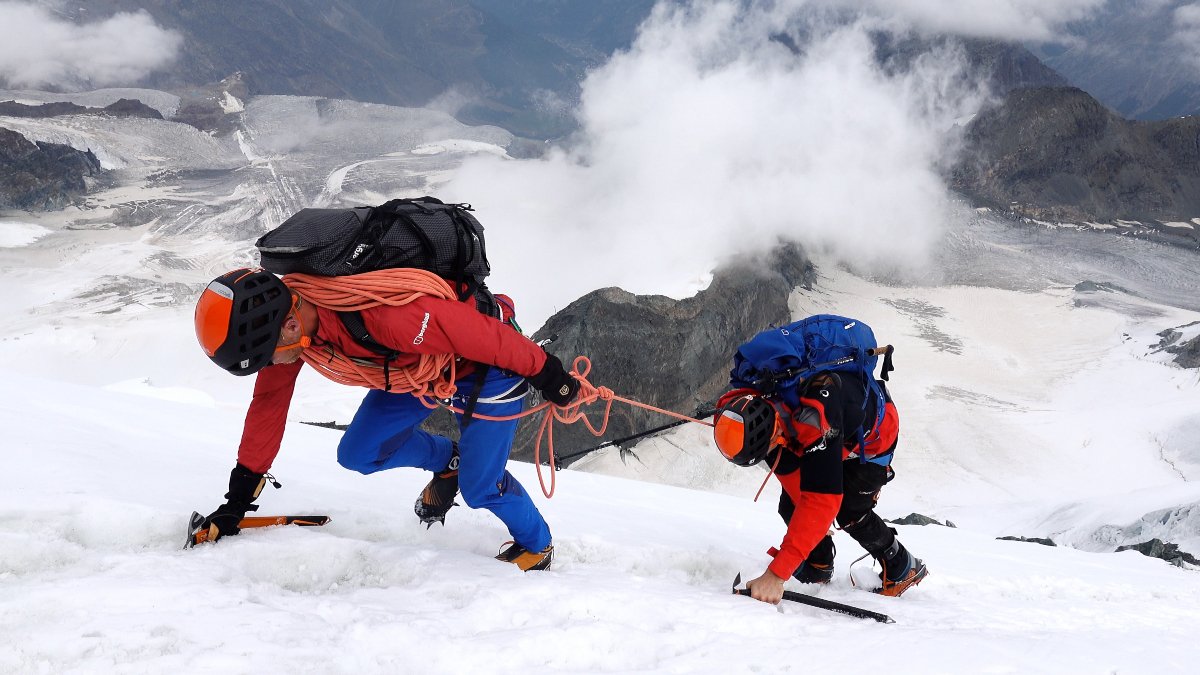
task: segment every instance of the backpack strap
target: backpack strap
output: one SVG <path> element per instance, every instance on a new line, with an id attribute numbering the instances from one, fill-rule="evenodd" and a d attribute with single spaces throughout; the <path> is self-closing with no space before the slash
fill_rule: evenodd
<path id="1" fill-rule="evenodd" d="M 390 363 L 403 352 L 386 346 L 372 337 L 366 327 L 361 311 L 349 311 L 347 312 L 337 312 L 338 317 L 352 338 L 361 346 L 383 357 L 384 364 L 385 391 L 390 391 Z M 463 428 L 469 425 L 487 376 L 492 366 L 480 363 L 480 368 L 477 372 L 472 390 L 464 406 L 463 418 L 461 424 Z M 499 314 L 498 303 L 484 285 L 476 292 L 476 307 L 481 313 L 495 317 Z"/>
<path id="2" fill-rule="evenodd" d="M 462 420 L 460 424 L 460 429 L 465 429 L 470 423 L 473 417 L 474 412 L 491 366 L 487 364 L 480 364 L 481 366 L 477 372 L 472 390 L 464 406 Z"/>
<path id="3" fill-rule="evenodd" d="M 372 337 L 366 327 L 361 311 L 351 311 L 347 312 L 336 312 L 343 325 L 357 344 L 383 357 L 384 364 L 385 391 L 390 391 L 390 363 L 402 352 L 381 344 Z"/>

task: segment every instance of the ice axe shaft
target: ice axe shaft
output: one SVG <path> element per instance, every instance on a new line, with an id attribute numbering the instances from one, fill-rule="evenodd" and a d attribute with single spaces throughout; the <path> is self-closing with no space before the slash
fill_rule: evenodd
<path id="1" fill-rule="evenodd" d="M 784 590 L 782 599 L 864 619 L 872 619 L 881 623 L 896 623 L 893 619 L 887 615 L 835 602 L 796 592 Z M 741 576 L 739 572 L 733 581 L 732 590 L 733 594 L 737 595 L 750 596 L 750 590 L 737 588 L 741 583 Z"/>
<path id="2" fill-rule="evenodd" d="M 656 427 L 615 439 L 610 440 L 577 452 L 557 457 L 558 463 L 555 469 L 560 470 L 564 467 L 561 462 L 591 453 L 598 450 L 655 434 L 677 427 L 692 421 L 688 419 L 680 419 Z M 695 414 L 696 419 L 704 419 L 716 413 L 716 408 L 698 410 Z"/>
<path id="3" fill-rule="evenodd" d="M 279 516 L 253 516 L 243 518 L 239 523 L 239 529 L 247 529 L 267 527 L 279 525 L 322 526 L 331 521 L 328 515 L 281 515 Z M 188 548 L 208 541 L 210 531 L 202 526 L 206 517 L 194 511 L 189 520 L 188 535 L 184 548 Z"/>

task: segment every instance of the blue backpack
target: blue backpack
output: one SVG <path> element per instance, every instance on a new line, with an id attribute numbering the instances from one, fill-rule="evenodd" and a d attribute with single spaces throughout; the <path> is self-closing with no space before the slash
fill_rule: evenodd
<path id="1" fill-rule="evenodd" d="M 893 348 L 889 345 L 879 346 L 870 327 L 861 321 L 829 314 L 812 316 L 782 327 L 771 328 L 761 332 L 738 348 L 730 375 L 731 386 L 751 388 L 775 396 L 793 411 L 799 404 L 800 382 L 822 371 L 831 371 L 844 375 L 844 381 L 860 381 L 864 389 L 864 410 L 873 396 L 876 401 L 877 416 L 872 429 L 884 420 L 886 396 L 873 374 L 881 354 L 885 357 L 880 379 L 889 380 L 888 373 L 894 369 L 891 360 Z M 861 428 L 857 432 L 858 445 L 862 447 L 865 434 Z"/>

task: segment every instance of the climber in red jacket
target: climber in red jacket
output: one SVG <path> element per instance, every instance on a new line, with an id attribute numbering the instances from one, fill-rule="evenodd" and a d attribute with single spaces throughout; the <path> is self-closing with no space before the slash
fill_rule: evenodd
<path id="1" fill-rule="evenodd" d="M 354 338 L 339 313 L 308 301 L 273 274 L 259 269 L 238 269 L 214 279 L 198 300 L 195 315 L 197 338 L 208 356 L 221 367 L 237 375 L 258 374 L 225 504 L 208 516 L 203 525 L 212 540 L 238 533 L 238 525 L 264 487 L 281 443 L 288 410 L 305 351 L 327 349 L 365 366 L 380 369 L 381 356 Z M 432 411 L 412 394 L 376 388 L 369 391 L 338 446 L 338 462 L 346 468 L 366 474 L 398 467 L 419 467 L 435 473 L 414 506 L 423 523 L 443 522 L 459 491 L 469 507 L 489 510 L 504 522 L 515 542 L 496 557 L 527 570 L 549 568 L 553 550 L 549 528 L 524 488 L 505 468 L 518 422 L 473 418 L 463 425 L 463 415 L 457 415 L 462 432 L 458 442 L 417 428 Z M 567 405 L 577 396 L 579 385 L 558 360 L 513 327 L 511 300 L 498 295 L 499 319 L 479 312 L 471 296 L 464 301 L 422 295 L 406 305 L 365 308 L 359 314 L 372 342 L 395 352 L 383 371 L 390 375 L 419 361 L 422 355 L 451 354 L 456 360 L 456 407 L 469 410 L 472 395 L 476 414 L 500 417 L 521 413 L 529 383 L 556 405 Z"/>

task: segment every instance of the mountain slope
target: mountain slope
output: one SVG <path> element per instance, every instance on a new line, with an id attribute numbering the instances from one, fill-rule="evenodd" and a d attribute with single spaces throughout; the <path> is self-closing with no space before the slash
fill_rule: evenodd
<path id="1" fill-rule="evenodd" d="M 1200 113 L 1200 55 L 1197 51 L 1194 31 L 1177 12 L 1195 4 L 1182 0 L 1112 0 L 1101 5 L 1088 19 L 1069 25 L 1065 42 L 1030 46 L 1040 59 L 1066 76 L 1074 86 L 1080 87 L 1126 118 L 1144 120 L 1163 120 Z"/>
<path id="2" fill-rule="evenodd" d="M 1085 92 L 1072 88 L 1036 88 L 1013 91 L 997 106 L 983 111 L 966 126 L 966 150 L 952 173 L 952 186 L 983 203 L 1044 220 L 1111 222 L 1118 219 L 1184 222 L 1200 215 L 1200 145 L 1200 117 L 1150 123 L 1129 121 L 1114 114 Z M 1187 235 L 1195 231 L 1190 228 L 1176 234 Z"/>

